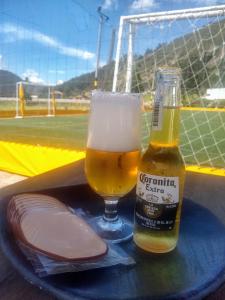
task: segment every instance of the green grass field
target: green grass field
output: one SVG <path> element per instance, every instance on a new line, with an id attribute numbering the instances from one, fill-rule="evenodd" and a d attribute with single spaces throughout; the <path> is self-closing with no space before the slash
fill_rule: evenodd
<path id="1" fill-rule="evenodd" d="M 88 115 L 77 115 L 74 116 L 40 117 L 25 118 L 23 119 L 0 119 L 0 140 L 56 147 L 83 150 L 85 146 L 87 134 Z M 199 164 L 204 166 L 219 167 L 224 168 L 225 162 L 225 112 L 201 112 L 181 111 L 181 151 L 187 164 Z M 151 113 L 143 113 L 142 123 L 143 149 L 147 146 L 149 135 L 150 134 L 149 125 L 151 121 Z"/>
<path id="2" fill-rule="evenodd" d="M 89 105 L 84 102 L 85 103 L 75 102 L 67 102 L 62 100 L 62 102 L 60 102 L 56 100 L 56 106 L 58 110 L 75 110 L 77 109 L 86 111 L 89 107 Z M 43 109 L 47 110 L 48 108 L 48 102 L 47 98 L 45 102 L 41 101 L 42 102 L 36 101 L 29 101 L 25 102 L 25 111 Z M 14 100 L 1 100 L 0 103 L 0 112 L 3 111 L 11 111 L 15 112 L 16 108 L 16 101 Z"/>

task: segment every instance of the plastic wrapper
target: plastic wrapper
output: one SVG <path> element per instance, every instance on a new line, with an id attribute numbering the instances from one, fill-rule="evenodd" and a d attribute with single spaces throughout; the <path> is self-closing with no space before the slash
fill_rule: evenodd
<path id="1" fill-rule="evenodd" d="M 90 261 L 91 260 L 83 261 L 70 262 L 64 261 L 59 261 L 49 258 L 49 257 L 35 251 L 24 244 L 20 242 L 18 242 L 20 248 L 26 257 L 31 263 L 36 273 L 41 277 L 57 274 L 71 272 L 77 272 L 95 269 L 110 267 L 118 265 L 129 266 L 134 265 L 135 263 L 134 259 L 127 254 L 121 247 L 122 246 L 112 244 L 108 245 L 108 250 L 107 254 L 103 257 L 99 259 Z"/>

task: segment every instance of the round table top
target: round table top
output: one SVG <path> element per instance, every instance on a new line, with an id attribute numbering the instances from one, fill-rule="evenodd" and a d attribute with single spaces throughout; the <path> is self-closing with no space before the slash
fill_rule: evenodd
<path id="1" fill-rule="evenodd" d="M 86 181 L 83 170 L 83 160 L 58 169 L 30 178 L 18 183 L 2 189 L 0 192 L 0 202 L 1 199 L 16 193 L 36 191 L 63 186 L 79 185 L 80 184 L 86 183 Z M 221 210 L 221 205 L 217 205 L 217 199 L 224 199 L 225 191 L 225 178 L 221 177 L 187 172 L 184 196 L 196 202 L 202 201 L 198 204 L 205 205 L 206 203 L 210 210 L 215 211 L 215 213 L 223 224 L 225 224 L 224 212 L 225 210 L 225 200 L 224 202 L 224 206 Z M 0 249 L 0 300 L 7 300 L 19 299 L 28 300 L 49 300 L 56 298 L 33 285 L 32 285 L 25 280 L 11 265 Z M 206 297 L 207 300 L 225 300 L 225 283 L 215 291 Z M 199 195 L 201 196 L 199 201 Z"/>

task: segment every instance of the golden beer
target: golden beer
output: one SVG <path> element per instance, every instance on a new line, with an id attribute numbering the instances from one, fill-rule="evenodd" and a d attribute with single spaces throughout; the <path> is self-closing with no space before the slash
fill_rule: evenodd
<path id="1" fill-rule="evenodd" d="M 179 107 L 163 107 L 163 124 L 161 129 L 159 133 L 159 131 L 152 130 L 151 135 L 151 145 L 154 145 L 158 147 L 178 147 L 179 140 L 179 129 L 180 111 Z"/>
<path id="2" fill-rule="evenodd" d="M 134 186 L 136 182 L 137 172 L 137 166 L 140 154 L 139 150 L 130 151 L 126 152 L 116 152 L 104 151 L 87 148 L 86 156 L 85 169 L 86 174 L 90 185 L 97 193 L 104 197 L 115 196 L 120 197 L 128 193 Z"/>
<path id="3" fill-rule="evenodd" d="M 185 168 L 183 160 L 179 150 L 179 122 L 180 118 L 179 99 L 179 77 L 174 70 L 162 69 L 158 75 L 158 84 L 156 93 L 156 97 L 159 97 L 158 103 L 156 103 L 152 118 L 152 129 L 149 147 L 141 159 L 139 166 L 137 189 L 137 195 L 135 215 L 135 219 L 134 242 L 141 248 L 149 252 L 160 253 L 168 252 L 174 249 L 177 243 L 179 231 L 180 217 L 182 202 L 185 173 Z"/>
<path id="4" fill-rule="evenodd" d="M 105 207 L 103 216 L 96 217 L 94 224 L 96 230 L 101 237 L 114 243 L 118 243 L 132 238 L 133 230 L 133 224 L 123 217 L 119 217 L 117 207 L 119 199 L 130 191 L 136 185 L 137 169 L 140 153 L 141 103 L 140 96 L 137 94 L 97 91 L 93 91 L 91 101 L 91 107 L 89 120 L 87 146 L 86 148 L 85 171 L 88 182 L 91 188 L 104 199 Z"/>

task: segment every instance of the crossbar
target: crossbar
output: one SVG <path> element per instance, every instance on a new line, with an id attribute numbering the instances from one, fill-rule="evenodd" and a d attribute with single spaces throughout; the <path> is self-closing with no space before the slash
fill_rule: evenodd
<path id="1" fill-rule="evenodd" d="M 121 16 L 123 22 L 140 23 L 146 23 L 148 22 L 159 21 L 177 19 L 196 18 L 201 17 L 221 15 L 225 14 L 225 5 L 216 5 L 218 6 L 200 7 L 202 8 L 187 9 L 177 10 L 167 11 L 155 13 L 149 13 L 134 15 L 125 16 Z"/>

